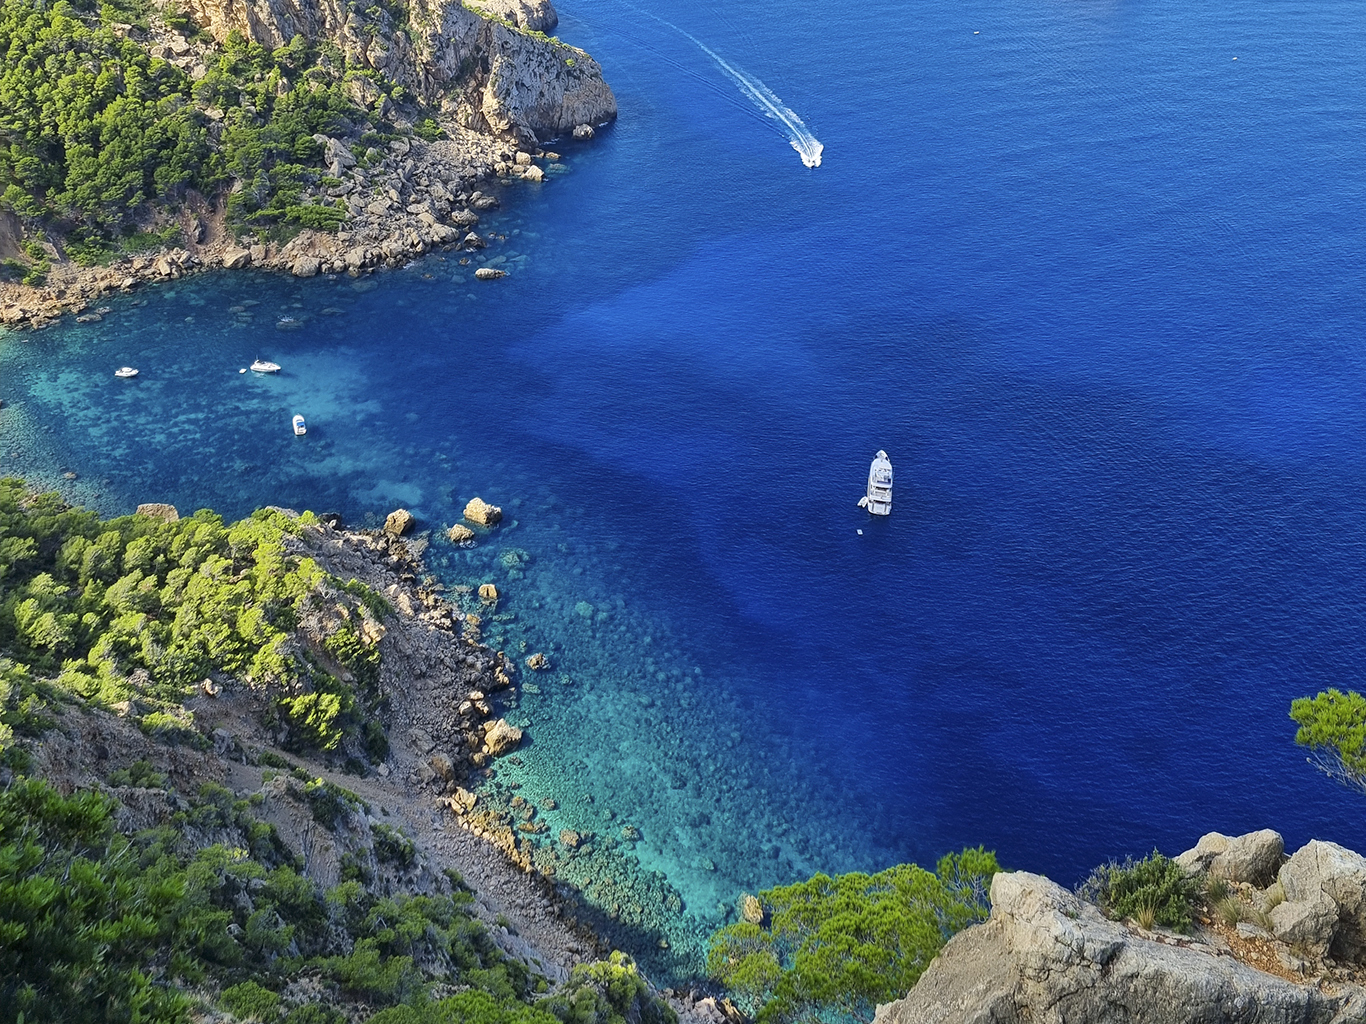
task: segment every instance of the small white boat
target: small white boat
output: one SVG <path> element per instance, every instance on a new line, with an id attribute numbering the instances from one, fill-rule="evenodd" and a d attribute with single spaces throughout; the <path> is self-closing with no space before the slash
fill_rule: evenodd
<path id="1" fill-rule="evenodd" d="M 114 372 L 115 377 L 126 379 L 136 377 L 139 373 L 138 369 L 128 366 L 122 366 Z"/>
<path id="2" fill-rule="evenodd" d="M 866 495 L 858 501 L 859 507 L 867 509 L 872 515 L 890 515 L 892 502 L 893 471 L 891 464 L 885 451 L 879 450 L 870 467 Z"/>
<path id="3" fill-rule="evenodd" d="M 293 431 L 296 436 L 302 436 L 306 434 L 306 425 L 304 416 L 300 414 L 295 414 L 292 419 Z"/>
<path id="4" fill-rule="evenodd" d="M 270 361 L 258 359 L 251 364 L 250 369 L 255 372 L 260 373 L 278 373 L 281 369 L 280 365 Z"/>

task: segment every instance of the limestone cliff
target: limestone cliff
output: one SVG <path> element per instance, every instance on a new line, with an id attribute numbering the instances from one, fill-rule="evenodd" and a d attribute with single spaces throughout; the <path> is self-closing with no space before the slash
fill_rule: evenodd
<path id="1" fill-rule="evenodd" d="M 374 71 L 412 92 L 426 104 L 440 107 L 467 128 L 515 135 L 520 142 L 532 143 L 570 132 L 580 124 L 596 125 L 616 117 L 616 101 L 596 61 L 585 52 L 542 34 L 559 21 L 549 0 L 478 0 L 478 9 L 457 0 L 407 0 L 406 6 L 377 5 L 366 8 L 349 0 L 185 0 L 189 15 L 222 43 L 233 30 L 254 41 L 275 49 L 297 36 L 335 42 L 351 64 Z"/>
<path id="2" fill-rule="evenodd" d="M 1020 872 L 995 875 L 991 890 L 992 911 L 989 922 L 963 930 L 948 943 L 906 998 L 878 1008 L 875 1024 L 1261 1024 L 1342 1024 L 1366 1022 L 1366 989 L 1322 976 L 1314 983 L 1298 983 L 1242 962 L 1227 945 L 1210 936 L 1186 937 L 1163 932 L 1145 932 L 1105 918 L 1096 907 L 1041 876 Z"/>

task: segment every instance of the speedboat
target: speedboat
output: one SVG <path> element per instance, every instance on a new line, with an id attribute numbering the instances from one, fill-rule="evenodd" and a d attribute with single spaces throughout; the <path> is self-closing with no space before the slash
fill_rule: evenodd
<path id="1" fill-rule="evenodd" d="M 304 416 L 300 414 L 295 414 L 292 419 L 293 431 L 296 436 L 302 436 L 306 434 L 306 425 Z"/>
<path id="2" fill-rule="evenodd" d="M 871 514 L 883 516 L 890 515 L 892 503 L 893 470 L 886 452 L 879 449 L 870 467 L 866 495 L 858 501 L 859 507 L 867 509 Z"/>
<path id="3" fill-rule="evenodd" d="M 113 373 L 118 378 L 126 379 L 136 377 L 139 373 L 138 369 L 128 366 L 122 366 Z"/>
<path id="4" fill-rule="evenodd" d="M 257 359 L 250 366 L 251 370 L 258 373 L 278 373 L 281 369 L 280 365 L 270 361 Z"/>

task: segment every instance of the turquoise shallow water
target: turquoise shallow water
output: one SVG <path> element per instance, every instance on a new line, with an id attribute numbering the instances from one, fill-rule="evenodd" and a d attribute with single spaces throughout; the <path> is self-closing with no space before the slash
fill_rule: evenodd
<path id="1" fill-rule="evenodd" d="M 659 972 L 684 971 L 740 892 L 826 870 L 869 869 L 983 842 L 1010 864 L 1073 881 L 1106 857 L 1185 849 L 1203 832 L 1278 827 L 1292 846 L 1314 836 L 1362 847 L 1359 798 L 1315 775 L 1293 745 L 1288 701 L 1330 685 L 1357 686 L 1363 671 L 1366 296 L 1360 262 L 1365 28 L 1346 2 L 1198 4 L 875 3 L 852 12 L 795 0 L 780 10 L 659 2 L 649 7 L 778 96 L 825 146 L 820 168 L 803 167 L 787 131 L 687 36 L 615 0 L 565 3 L 561 34 L 603 61 L 624 115 L 591 146 L 564 145 L 567 171 L 506 193 L 489 258 L 506 258 L 511 276 L 486 286 L 439 257 L 361 282 L 213 275 L 121 299 L 103 323 L 6 338 L 0 349 L 0 471 L 25 471 L 109 512 L 153 499 L 240 515 L 263 502 L 336 511 L 362 524 L 404 504 L 435 530 L 476 493 L 506 508 L 506 525 L 469 551 L 434 540 L 428 561 L 451 585 L 495 581 L 505 595 L 485 634 L 511 651 L 545 651 L 553 662 L 513 713 L 530 724 L 528 749 L 499 775 L 560 803 L 549 822 L 609 836 L 638 827 L 633 869 L 614 861 L 581 882 L 604 912 L 621 902 L 617 871 L 682 897 L 646 931 L 619 934 Z M 853 507 L 876 449 L 890 451 L 898 477 L 895 515 L 876 523 Z M 260 355 L 285 365 L 278 380 L 236 372 Z M 109 375 L 127 361 L 144 370 L 132 383 Z M 306 439 L 288 433 L 294 411 L 309 417 Z"/>

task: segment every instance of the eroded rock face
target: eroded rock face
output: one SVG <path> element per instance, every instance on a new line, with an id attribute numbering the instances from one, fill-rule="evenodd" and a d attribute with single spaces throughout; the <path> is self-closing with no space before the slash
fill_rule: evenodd
<path id="1" fill-rule="evenodd" d="M 471 5 L 502 19 L 511 22 L 524 29 L 549 34 L 558 26 L 558 16 L 550 0 L 469 0 Z"/>
<path id="2" fill-rule="evenodd" d="M 1173 859 L 1190 873 L 1205 872 L 1212 877 L 1234 882 L 1246 882 L 1260 888 L 1268 885 L 1274 880 L 1284 858 L 1284 842 L 1280 834 L 1272 830 L 1265 829 L 1232 838 L 1213 831 L 1202 836 L 1196 846 Z"/>
<path id="3" fill-rule="evenodd" d="M 1347 987 L 1326 991 L 1266 974 L 1193 941 L 1184 946 L 1153 941 L 1103 917 L 1098 909 L 1042 876 L 1018 872 L 996 874 L 991 887 L 992 913 L 987 923 L 966 929 L 951 939 L 906 998 L 878 1007 L 875 1024 L 1184 1024 L 1264 1024 L 1271 1021 L 1300 1024 L 1344 1024 L 1366 1020 L 1366 990 Z"/>
<path id="4" fill-rule="evenodd" d="M 295 35 L 332 41 L 358 66 L 374 70 L 416 94 L 424 103 L 436 105 L 450 97 L 465 127 L 510 134 L 529 142 L 570 132 L 576 125 L 601 123 L 616 117 L 616 101 L 595 60 L 581 50 L 529 33 L 550 31 L 558 21 L 549 0 L 480 0 L 487 17 L 455 0 L 410 0 L 408 26 L 396 26 L 384 10 L 363 14 L 338 0 L 186 0 L 187 13 L 222 43 L 233 30 L 272 49 L 284 45 Z"/>

